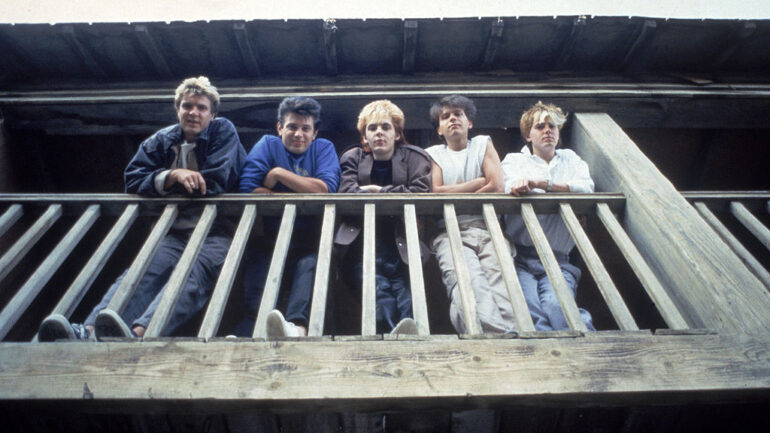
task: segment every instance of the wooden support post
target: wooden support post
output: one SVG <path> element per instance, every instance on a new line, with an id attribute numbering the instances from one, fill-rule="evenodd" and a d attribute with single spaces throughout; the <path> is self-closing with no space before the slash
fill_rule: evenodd
<path id="1" fill-rule="evenodd" d="M 218 279 L 198 335 L 199 338 L 211 338 L 217 333 L 233 283 L 237 274 L 239 266 L 255 220 L 257 212 L 255 204 L 246 204 L 243 212 Z"/>
<path id="2" fill-rule="evenodd" d="M 83 62 L 89 71 L 90 71 L 99 78 L 107 78 L 107 75 L 98 62 L 83 45 L 78 38 L 73 25 L 65 25 L 62 29 L 61 34 L 70 46 L 72 50 Z"/>
<path id="3" fill-rule="evenodd" d="M 18 221 L 23 214 L 23 207 L 19 204 L 13 204 L 9 206 L 0 218 L 0 237 L 14 224 Z"/>
<path id="4" fill-rule="evenodd" d="M 483 215 L 498 258 L 502 274 L 507 290 L 517 324 L 518 330 L 526 332 L 535 331 L 534 325 L 517 275 L 511 254 L 509 243 L 505 238 L 501 229 L 497 215 L 493 204 L 488 203 L 483 205 Z"/>
<path id="5" fill-rule="evenodd" d="M 430 333 L 427 304 L 423 274 L 422 261 L 419 238 L 415 205 L 413 204 L 404 204 L 404 218 L 409 266 L 410 285 L 412 296 L 412 308 L 415 321 L 417 325 L 418 335 L 429 335 Z"/>
<path id="6" fill-rule="evenodd" d="M 722 238 L 733 250 L 753 273 L 764 283 L 767 288 L 770 288 L 770 273 L 762 265 L 720 221 L 709 209 L 704 202 L 695 202 L 694 205 L 704 219 Z"/>
<path id="7" fill-rule="evenodd" d="M 146 25 L 139 24 L 134 26 L 135 33 L 139 42 L 158 74 L 164 78 L 172 78 L 174 75 L 155 41 Z"/>
<path id="8" fill-rule="evenodd" d="M 563 202 L 560 206 L 560 213 L 587 266 L 591 272 L 599 290 L 608 306 L 616 322 L 621 330 L 637 330 L 639 329 L 629 310 L 617 289 L 582 227 L 570 205 Z"/>
<path id="9" fill-rule="evenodd" d="M 275 307 L 277 302 L 283 275 L 296 217 L 296 205 L 292 204 L 285 204 L 284 210 L 271 261 L 263 292 L 261 301 L 253 333 L 253 338 L 267 338 L 266 330 L 267 316 Z"/>
<path id="10" fill-rule="evenodd" d="M 770 249 L 770 229 L 764 226 L 761 221 L 752 214 L 744 205 L 736 201 L 730 202 L 730 211 L 766 248 Z"/>
<path id="11" fill-rule="evenodd" d="M 217 212 L 215 203 L 206 205 L 200 218 L 188 241 L 182 254 L 163 291 L 155 313 L 151 319 L 144 335 L 145 339 L 161 336 L 173 313 L 184 286 L 214 222 Z"/>
<path id="12" fill-rule="evenodd" d="M 445 224 L 450 246 L 457 282 L 457 290 L 459 291 L 466 331 L 467 334 L 474 335 L 478 335 L 482 333 L 481 325 L 477 315 L 476 300 L 470 275 L 463 251 L 462 239 L 455 210 L 453 204 L 444 204 L 444 216 Z"/>
<path id="13" fill-rule="evenodd" d="M 260 74 L 260 67 L 253 49 L 246 26 L 245 22 L 237 22 L 233 24 L 233 31 L 240 54 L 249 77 L 258 77 Z"/>
<path id="14" fill-rule="evenodd" d="M 500 18 L 492 23 L 490 30 L 489 38 L 488 38 L 481 67 L 482 70 L 489 70 L 493 67 L 498 49 L 502 42 L 502 38 L 504 27 L 504 21 Z"/>
<path id="15" fill-rule="evenodd" d="M 765 333 L 770 326 L 770 294 L 763 285 L 700 216 L 697 212 L 607 114 L 597 113 L 577 113 L 570 138 L 573 148 L 589 165 L 597 190 L 622 192 L 626 197 L 624 225 L 628 235 L 671 297 L 689 325 L 695 327 L 746 333 L 750 334 Z"/>
<path id="16" fill-rule="evenodd" d="M 404 20 L 403 50 L 402 71 L 405 74 L 410 74 L 414 73 L 416 62 L 416 56 L 418 36 L 418 22 L 415 20 Z"/>
<path id="17" fill-rule="evenodd" d="M 582 319 L 575 300 L 568 286 L 553 252 L 531 204 L 527 203 L 522 203 L 521 212 L 522 217 L 531 238 L 536 249 L 541 262 L 545 269 L 565 317 L 567 323 L 572 330 L 587 332 L 588 328 Z"/>
<path id="18" fill-rule="evenodd" d="M 336 206 L 333 204 L 327 204 L 324 208 L 324 212 L 319 245 L 319 252 L 316 266 L 316 270 L 308 329 L 308 336 L 322 336 L 324 330 L 325 316 L 327 305 L 329 278 L 331 271 L 331 266 L 334 236 L 334 231 L 336 215 Z"/>
<path id="19" fill-rule="evenodd" d="M 323 26 L 323 36 L 325 60 L 327 75 L 336 76 L 338 72 L 337 50 L 336 43 L 336 34 L 337 28 L 335 19 L 325 19 Z"/>
<path id="20" fill-rule="evenodd" d="M 108 260 L 139 214 L 139 205 L 134 203 L 128 205 L 118 220 L 114 225 L 90 259 L 82 269 L 52 312 L 52 314 L 60 314 L 66 317 L 71 315 L 105 265 Z"/>
<path id="21" fill-rule="evenodd" d="M 0 281 L 2 281 L 10 272 L 23 258 L 26 254 L 60 217 L 62 213 L 62 206 L 58 204 L 52 204 L 47 209 L 37 220 L 14 244 L 0 259 Z"/>
<path id="22" fill-rule="evenodd" d="M 586 26 L 587 18 L 585 15 L 581 15 L 574 20 L 569 33 L 564 40 L 559 54 L 557 58 L 557 69 L 564 69 L 568 65 L 570 60 L 573 56 L 574 46 L 579 35 Z"/>
<path id="23" fill-rule="evenodd" d="M 83 214 L 23 285 L 0 313 L 0 339 L 4 338 L 16 322 L 26 310 L 60 266 L 94 223 L 100 214 L 99 205 L 94 204 L 89 206 Z"/>
<path id="24" fill-rule="evenodd" d="M 178 214 L 178 209 L 177 205 L 167 205 L 130 267 L 123 277 L 107 307 L 119 314 L 122 312 L 133 294 L 137 285 L 147 268 L 161 242 L 171 227 Z"/>
<path id="25" fill-rule="evenodd" d="M 362 314 L 361 318 L 362 322 L 362 335 L 367 336 L 376 335 L 376 283 L 375 278 L 376 244 L 376 230 L 375 205 L 371 203 L 364 204 L 364 213 L 362 273 Z"/>
<path id="26" fill-rule="evenodd" d="M 655 31 L 657 26 L 656 22 L 653 20 L 645 20 L 641 25 L 637 34 L 637 35 L 620 64 L 620 69 L 625 70 L 629 67 L 634 57 L 638 52 L 651 38 Z"/>

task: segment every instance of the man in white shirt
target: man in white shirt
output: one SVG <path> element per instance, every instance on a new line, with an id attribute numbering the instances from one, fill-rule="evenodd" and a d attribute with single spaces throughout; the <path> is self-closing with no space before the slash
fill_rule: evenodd
<path id="1" fill-rule="evenodd" d="M 560 139 L 560 131 L 566 121 L 566 116 L 560 108 L 554 105 L 538 102 L 523 114 L 520 121 L 521 133 L 526 142 L 520 153 L 509 153 L 502 162 L 506 192 L 516 196 L 534 193 L 563 192 L 593 193 L 594 183 L 590 176 L 588 166 L 574 151 L 567 149 L 556 149 Z M 520 215 L 505 215 L 506 234 L 514 244 L 516 252 L 515 263 L 519 278 L 536 330 L 554 330 L 569 329 L 553 288 L 535 249 Z M 538 215 L 539 221 L 560 266 L 563 275 L 574 297 L 581 270 L 569 262 L 569 254 L 575 245 L 559 214 Z M 580 308 L 581 317 L 589 330 L 594 330 L 590 313 Z"/>
<path id="2" fill-rule="evenodd" d="M 477 136 L 469 140 L 468 133 L 472 127 L 477 109 L 470 99 L 457 95 L 450 95 L 433 104 L 430 114 L 439 136 L 444 137 L 445 143 L 429 147 L 426 151 L 432 158 L 432 191 L 440 193 L 491 193 L 503 191 L 503 177 L 497 152 L 489 136 Z M 469 270 L 476 300 L 477 315 L 483 331 L 503 333 L 516 330 L 512 307 L 502 276 L 499 262 L 488 231 L 481 215 L 458 215 L 464 257 Z M 441 232 L 433 241 L 433 246 L 450 300 L 450 319 L 458 333 L 466 333 L 466 328 L 448 236 L 444 229 L 444 220 L 439 220 L 438 225 Z"/>

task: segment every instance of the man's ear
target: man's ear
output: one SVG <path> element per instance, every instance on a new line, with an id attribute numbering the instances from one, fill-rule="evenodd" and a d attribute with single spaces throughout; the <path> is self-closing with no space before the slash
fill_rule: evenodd
<path id="1" fill-rule="evenodd" d="M 281 123 L 279 120 L 276 124 L 276 129 L 279 135 L 281 134 L 281 128 L 282 130 Z"/>
<path id="2" fill-rule="evenodd" d="M 469 124 L 468 128 L 469 130 L 473 128 L 473 121 L 469 120 L 468 124 Z"/>

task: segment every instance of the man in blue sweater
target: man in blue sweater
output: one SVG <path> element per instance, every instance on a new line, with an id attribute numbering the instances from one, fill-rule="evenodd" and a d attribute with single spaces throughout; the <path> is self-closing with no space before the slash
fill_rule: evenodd
<path id="1" fill-rule="evenodd" d="M 278 136 L 264 135 L 248 154 L 240 179 L 239 192 L 264 194 L 275 193 L 332 193 L 337 191 L 340 177 L 340 167 L 334 146 L 330 141 L 317 137 L 321 107 L 317 101 L 308 97 L 290 97 L 283 100 L 278 108 L 277 129 Z M 306 336 L 309 317 L 309 312 L 317 255 L 320 224 L 316 217 L 297 217 L 292 236 L 292 243 L 285 268 L 293 278 L 284 317 L 279 310 L 272 310 L 267 319 L 267 333 L 269 337 L 284 336 Z M 276 218 L 264 218 L 265 238 L 264 246 L 250 251 L 245 258 L 244 283 L 247 316 L 237 328 L 238 335 L 251 335 L 259 308 L 280 219 Z"/>

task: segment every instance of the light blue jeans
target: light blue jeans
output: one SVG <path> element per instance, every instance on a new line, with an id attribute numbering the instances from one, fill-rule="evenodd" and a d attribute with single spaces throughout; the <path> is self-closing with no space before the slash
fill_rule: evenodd
<path id="1" fill-rule="evenodd" d="M 552 285 L 540 260 L 536 253 L 534 248 L 516 245 L 517 254 L 515 258 L 515 265 L 519 280 L 536 330 L 540 331 L 551 330 L 565 330 L 569 328 Z M 575 297 L 577 284 L 581 275 L 580 269 L 568 262 L 568 256 L 554 251 L 561 270 L 573 297 Z M 589 330 L 595 331 L 590 313 L 584 309 L 579 308 L 581 318 Z"/>

